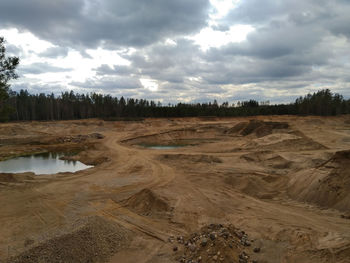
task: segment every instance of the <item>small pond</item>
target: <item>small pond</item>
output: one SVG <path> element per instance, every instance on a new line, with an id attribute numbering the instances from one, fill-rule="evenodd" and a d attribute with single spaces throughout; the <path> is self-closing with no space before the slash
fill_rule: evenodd
<path id="1" fill-rule="evenodd" d="M 19 157 L 0 162 L 0 173 L 17 173 L 32 172 L 37 175 L 44 174 L 54 174 L 62 172 L 72 172 L 72 173 L 89 168 L 94 167 L 92 166 L 83 164 L 82 162 L 69 160 L 61 160 L 60 158 L 65 155 L 62 153 L 46 153 L 42 154 L 39 154 L 27 156 Z"/>
<path id="2" fill-rule="evenodd" d="M 160 150 L 164 150 L 175 149 L 187 146 L 185 145 L 150 145 L 140 144 L 140 146 L 144 147 L 144 148 Z"/>

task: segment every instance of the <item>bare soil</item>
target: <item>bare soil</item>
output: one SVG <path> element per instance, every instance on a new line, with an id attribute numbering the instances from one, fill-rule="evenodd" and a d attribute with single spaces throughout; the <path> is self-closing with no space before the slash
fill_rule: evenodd
<path id="1" fill-rule="evenodd" d="M 269 116 L 242 118 L 195 118 L 149 119 L 133 122 L 90 120 L 50 122 L 33 122 L 0 124 L 0 160 L 28 154 L 52 151 L 67 152 L 65 159 L 77 160 L 96 166 L 80 172 L 38 176 L 31 173 L 15 174 L 0 174 L 0 262 L 156 262 L 350 262 L 350 116 L 329 117 Z M 148 149 L 146 145 L 180 145 L 185 147 L 163 150 Z"/>

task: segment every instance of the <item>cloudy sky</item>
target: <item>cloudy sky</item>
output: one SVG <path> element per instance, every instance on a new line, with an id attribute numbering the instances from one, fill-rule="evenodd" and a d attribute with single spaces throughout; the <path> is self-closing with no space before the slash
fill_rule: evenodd
<path id="1" fill-rule="evenodd" d="M 255 99 L 259 101 L 290 102 L 299 96 L 325 88 L 350 98 L 350 1 L 345 0 L 148 0 L 0 0 L 0 36 L 5 36 L 8 55 L 20 56 L 21 62 L 18 72 L 21 78 L 11 84 L 13 90 L 28 89 L 31 93 L 52 92 L 59 95 L 61 91 L 72 90 L 81 93 L 97 92 L 117 96 L 152 99 L 165 103 L 209 101 L 213 100 L 234 102 L 238 100 Z"/>

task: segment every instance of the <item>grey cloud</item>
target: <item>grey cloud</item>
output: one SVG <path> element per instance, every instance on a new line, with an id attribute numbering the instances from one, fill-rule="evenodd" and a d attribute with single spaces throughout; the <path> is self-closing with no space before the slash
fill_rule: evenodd
<path id="1" fill-rule="evenodd" d="M 227 25 L 223 24 L 218 24 L 220 25 L 212 25 L 211 28 L 215 31 L 219 31 L 224 32 L 229 30 L 229 28 L 230 30 L 229 25 L 225 24 Z"/>
<path id="2" fill-rule="evenodd" d="M 7 44 L 6 47 L 6 51 L 9 56 L 21 56 L 23 54 L 23 50 L 22 48 L 12 44 Z"/>
<path id="3" fill-rule="evenodd" d="M 22 74 L 40 74 L 50 72 L 68 72 L 72 70 L 71 68 L 62 68 L 50 65 L 51 64 L 45 63 L 35 63 L 28 65 L 19 67 L 19 72 Z"/>
<path id="4" fill-rule="evenodd" d="M 266 0 L 262 1 L 258 0 L 247 0 L 245 1 L 240 1 L 237 8 L 233 9 L 224 20 L 225 21 L 237 23 L 250 24 L 258 26 L 274 21 L 297 18 L 297 23 L 319 20 L 320 17 L 328 17 L 329 11 L 332 4 L 330 1 L 324 0 L 312 0 L 300 1 L 286 0 L 282 1 L 270 0 Z"/>
<path id="5" fill-rule="evenodd" d="M 321 28 L 329 30 L 333 34 L 342 34 L 349 38 L 350 36 L 350 28 L 347 26 L 350 22 L 350 16 L 348 15 L 350 11 L 350 2 L 346 0 L 336 0 L 332 1 L 322 0 L 310 0 L 302 1 L 286 0 L 282 1 L 268 0 L 263 1 L 255 0 L 246 0 L 239 3 L 238 8 L 232 10 L 227 17 L 222 20 L 223 25 L 235 23 L 248 24 L 253 25 L 257 28 L 278 22 L 285 21 L 296 26 L 303 26 L 310 25 L 312 26 L 310 34 L 314 33 L 312 29 L 316 30 Z"/>
<path id="6" fill-rule="evenodd" d="M 128 66 L 120 65 L 113 65 L 113 67 L 108 66 L 107 64 L 104 64 L 99 67 L 95 69 L 96 73 L 100 76 L 111 75 L 123 75 L 125 76 L 136 73 L 135 72 L 135 71 L 132 67 Z"/>
<path id="7" fill-rule="evenodd" d="M 196 73 L 196 69 L 199 65 L 200 53 L 198 46 L 194 45 L 193 41 L 182 39 L 177 39 L 177 43 L 175 46 L 162 43 L 158 43 L 148 47 L 139 50 L 131 55 L 123 55 L 123 58 L 131 61 L 131 65 L 124 70 L 134 69 L 132 73 L 138 78 L 149 78 L 157 80 L 164 83 L 168 82 L 172 84 L 179 84 L 184 83 L 186 77 L 191 76 Z M 111 69 L 104 67 L 106 71 L 111 71 Z M 112 70 L 117 72 L 118 68 Z"/>
<path id="8" fill-rule="evenodd" d="M 36 35 L 59 45 L 68 45 L 76 47 L 95 47 L 101 45 L 112 48 L 118 46 L 145 46 L 167 37 L 192 33 L 197 31 L 206 25 L 208 17 L 209 0 L 194 0 L 190 1 L 184 0 L 173 1 L 155 0 L 146 1 L 138 0 L 92 0 L 88 1 L 80 0 L 75 1 L 65 0 L 54 1 L 38 0 L 29 1 L 25 0 L 0 1 L 0 15 L 1 19 L 0 26 L 13 26 L 31 31 Z"/>
<path id="9" fill-rule="evenodd" d="M 330 21 L 326 21 L 329 22 L 325 25 L 332 33 L 345 36 L 346 37 L 350 40 L 350 30 L 349 26 L 350 22 L 350 15 L 349 17 L 350 9 L 350 3 L 348 0 L 348 2 L 340 7 L 337 8 L 337 14 L 334 15 Z"/>
<path id="10" fill-rule="evenodd" d="M 142 88 L 141 83 L 137 79 L 129 77 L 109 76 L 111 77 L 107 77 L 99 79 L 88 79 L 87 81 L 83 82 L 74 82 L 68 83 L 71 85 L 93 91 L 93 90 L 100 89 L 104 90 L 107 93 L 117 94 L 124 91 L 125 90 L 129 90 L 129 91 L 133 90 L 137 93 L 137 90 Z"/>
<path id="11" fill-rule="evenodd" d="M 233 10 L 216 26 L 212 26 L 213 30 L 224 31 L 237 24 L 251 24 L 255 29 L 244 41 L 202 51 L 198 45 L 185 37 L 207 26 L 208 12 L 208 0 L 152 1 L 99 0 L 58 1 L 57 4 L 41 0 L 31 1 L 30 5 L 24 0 L 0 2 L 0 26 L 15 26 L 32 31 L 36 35 L 57 44 L 61 48 L 48 50 L 39 55 L 50 57 L 64 56 L 66 48 L 76 48 L 87 58 L 86 48 L 101 46 L 112 49 L 130 62 L 130 66 L 116 65 L 102 65 L 94 69 L 97 75 L 83 83 L 71 82 L 78 90 L 99 91 L 118 96 L 129 96 L 174 102 L 179 100 L 206 101 L 216 99 L 220 101 L 232 101 L 250 99 L 288 102 L 317 88 L 330 88 L 334 92 L 339 92 L 349 97 L 349 82 L 350 68 L 349 64 L 350 32 L 348 25 L 350 21 L 350 2 L 343 0 L 310 0 L 302 1 L 248 0 L 240 1 L 238 8 Z M 140 85 L 140 78 L 156 79 L 160 89 L 151 92 Z M 49 70 L 43 65 L 34 65 L 33 71 Z M 167 37 L 175 41 L 177 45 L 170 45 L 163 42 Z M 21 17 L 24 8 L 28 8 L 31 18 L 26 14 Z M 130 47 L 135 47 L 135 52 L 128 52 Z M 58 13 L 51 11 L 52 7 L 56 8 Z M 278 94 L 273 94 L 273 90 L 279 90 Z"/>
<path id="12" fill-rule="evenodd" d="M 38 54 L 40 56 L 49 58 L 53 58 L 64 57 L 68 55 L 69 49 L 70 48 L 64 47 L 53 47 L 49 48 L 43 52 Z"/>
<path id="13" fill-rule="evenodd" d="M 21 30 L 28 30 L 36 35 L 45 39 L 58 41 L 64 33 L 68 34 L 72 30 L 71 26 L 75 24 L 75 20 L 79 15 L 80 10 L 83 5 L 83 0 L 78 0 L 74 1 L 66 0 L 53 1 L 37 0 L 28 1 L 22 0 L 16 0 L 6 1 L 0 1 L 0 17 L 2 18 L 0 24 L 3 27 L 15 27 Z"/>

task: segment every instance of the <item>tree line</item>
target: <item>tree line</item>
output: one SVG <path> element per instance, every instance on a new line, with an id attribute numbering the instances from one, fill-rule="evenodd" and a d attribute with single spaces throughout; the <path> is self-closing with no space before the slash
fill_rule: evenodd
<path id="1" fill-rule="evenodd" d="M 5 39 L 0 36 L 0 121 L 64 120 L 92 118 L 102 118 L 107 120 L 120 119 L 131 119 L 147 117 L 182 117 L 215 116 L 223 117 L 234 116 L 269 115 L 321 115 L 323 116 L 345 114 L 350 113 L 350 100 L 345 100 L 341 94 L 332 94 L 329 89 L 322 90 L 299 98 L 293 103 L 271 105 L 267 102 L 260 102 L 253 100 L 238 102 L 236 105 L 225 102 L 219 105 L 216 100 L 208 103 L 179 103 L 175 105 L 168 104 L 164 106 L 159 102 L 150 101 L 142 99 L 125 98 L 123 97 L 119 98 L 95 93 L 85 94 L 74 93 L 73 91 L 63 93 L 57 97 L 53 94 L 30 94 L 26 89 L 19 92 L 11 91 L 9 81 L 18 77 L 15 70 L 19 63 L 19 58 L 15 57 L 6 57 Z"/>
<path id="2" fill-rule="evenodd" d="M 294 103 L 270 105 L 268 102 L 260 102 L 253 100 L 239 102 L 231 105 L 227 102 L 220 104 L 215 101 L 207 103 L 183 103 L 163 105 L 159 102 L 150 101 L 142 99 L 125 98 L 123 97 L 118 98 L 110 95 L 104 95 L 95 93 L 85 94 L 74 93 L 73 91 L 61 93 L 58 97 L 53 94 L 30 94 L 27 90 L 22 90 L 18 92 L 10 91 L 8 97 L 4 102 L 9 110 L 6 116 L 2 116 L 2 120 L 19 121 L 46 120 L 64 120 L 94 118 L 101 118 L 106 120 L 131 119 L 149 117 L 188 117 L 211 116 L 225 117 L 240 116 L 265 115 L 319 115 L 324 116 L 344 114 L 350 113 L 350 100 L 345 100 L 340 94 L 333 94 L 327 89 L 298 98 Z"/>

